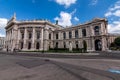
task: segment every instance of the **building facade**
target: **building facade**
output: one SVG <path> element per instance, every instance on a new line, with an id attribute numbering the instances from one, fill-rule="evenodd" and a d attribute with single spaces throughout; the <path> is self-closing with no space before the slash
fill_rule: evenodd
<path id="1" fill-rule="evenodd" d="M 91 21 L 84 24 L 76 25 L 78 26 L 73 26 L 65 28 L 62 27 L 56 24 L 54 24 L 46 20 L 41 20 L 23 21 L 16 21 L 16 16 L 14 15 L 11 20 L 9 20 L 6 27 L 5 26 L 6 32 L 6 48 L 12 51 L 15 49 L 19 49 L 24 51 L 42 50 L 46 51 L 50 49 L 51 48 L 71 48 L 69 47 L 76 48 L 82 48 L 85 46 L 82 44 L 86 43 L 87 45 L 87 51 L 104 51 L 108 49 L 108 41 L 107 34 L 108 36 L 107 25 L 107 20 L 105 19 L 98 18 L 94 19 Z"/>
<path id="2" fill-rule="evenodd" d="M 111 43 L 113 43 L 116 38 L 119 37 L 120 37 L 120 34 L 108 34 L 108 44 L 110 48 Z"/>
<path id="3" fill-rule="evenodd" d="M 0 37 L 0 50 L 4 48 L 5 44 L 5 37 Z"/>

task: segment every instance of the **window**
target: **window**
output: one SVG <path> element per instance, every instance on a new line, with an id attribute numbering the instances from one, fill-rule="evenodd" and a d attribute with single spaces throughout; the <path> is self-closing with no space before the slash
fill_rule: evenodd
<path id="1" fill-rule="evenodd" d="M 51 41 L 51 34 L 49 32 L 49 38 Z"/>
<path id="2" fill-rule="evenodd" d="M 66 33 L 64 31 L 63 35 L 63 39 L 66 39 Z"/>
<path id="3" fill-rule="evenodd" d="M 40 45 L 38 41 L 36 44 L 36 49 L 39 49 Z"/>
<path id="4" fill-rule="evenodd" d="M 78 38 L 78 30 L 75 30 L 75 38 Z"/>
<path id="5" fill-rule="evenodd" d="M 29 33 L 29 39 L 33 38 L 32 37 L 32 35 L 30 31 Z"/>
<path id="6" fill-rule="evenodd" d="M 78 49 L 78 41 L 75 42 L 76 46 L 76 49 Z"/>
<path id="7" fill-rule="evenodd" d="M 72 32 L 70 30 L 69 35 L 69 39 L 73 38 L 72 37 Z"/>
<path id="8" fill-rule="evenodd" d="M 99 26 L 95 26 L 94 30 L 95 34 L 95 35 L 99 35 Z"/>
<path id="9" fill-rule="evenodd" d="M 24 33 L 21 33 L 21 38 L 24 39 Z"/>
<path id="10" fill-rule="evenodd" d="M 38 30 L 36 33 L 37 35 L 37 39 L 41 38 L 40 37 L 40 32 Z"/>
<path id="11" fill-rule="evenodd" d="M 23 49 L 23 42 L 21 42 L 21 49 Z"/>
<path id="12" fill-rule="evenodd" d="M 31 49 L 31 42 L 29 42 L 28 45 L 28 49 Z"/>
<path id="13" fill-rule="evenodd" d="M 82 34 L 84 38 L 86 35 L 86 29 L 82 29 Z"/>
<path id="14" fill-rule="evenodd" d="M 56 39 L 58 39 L 58 32 L 56 35 Z"/>
<path id="15" fill-rule="evenodd" d="M 64 44 L 64 48 L 66 48 L 66 43 L 64 41 L 63 46 Z"/>
<path id="16" fill-rule="evenodd" d="M 56 42 L 56 44 L 55 48 L 58 48 L 58 42 Z"/>

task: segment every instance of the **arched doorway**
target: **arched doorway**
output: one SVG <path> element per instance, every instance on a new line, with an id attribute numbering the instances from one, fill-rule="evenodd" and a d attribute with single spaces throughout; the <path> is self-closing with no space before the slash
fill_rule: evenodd
<path id="1" fill-rule="evenodd" d="M 101 40 L 97 39 L 96 41 L 95 39 L 95 50 L 97 51 L 101 51 L 102 49 L 102 45 Z"/>
<path id="2" fill-rule="evenodd" d="M 36 49 L 39 49 L 40 45 L 38 41 L 36 44 Z"/>
<path id="3" fill-rule="evenodd" d="M 56 42 L 56 44 L 55 48 L 58 48 L 58 42 Z"/>
<path id="4" fill-rule="evenodd" d="M 28 49 L 31 49 L 31 42 L 29 42 L 28 45 Z"/>
<path id="5" fill-rule="evenodd" d="M 85 53 L 87 50 L 87 43 L 84 39 L 83 42 L 83 47 Z"/>

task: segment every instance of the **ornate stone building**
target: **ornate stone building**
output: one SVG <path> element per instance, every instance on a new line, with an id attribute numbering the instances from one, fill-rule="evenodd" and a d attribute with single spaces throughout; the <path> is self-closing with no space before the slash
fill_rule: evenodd
<path id="1" fill-rule="evenodd" d="M 5 44 L 5 37 L 0 37 L 0 50 L 4 48 Z"/>
<path id="2" fill-rule="evenodd" d="M 107 27 L 107 20 L 105 19 L 98 18 L 94 19 L 91 21 L 84 24 L 76 25 L 78 26 L 73 26 L 65 28 L 62 27 L 56 24 L 54 24 L 46 20 L 41 20 L 23 21 L 16 21 L 16 16 L 14 15 L 11 20 L 9 20 L 6 27 L 5 26 L 6 32 L 6 48 L 9 48 L 9 50 L 13 51 L 13 49 L 19 49 L 24 51 L 31 50 L 49 50 L 49 48 L 70 48 L 72 45 L 72 48 L 83 48 L 83 43 L 86 43 L 87 45 L 87 51 L 92 51 L 101 50 L 103 51 L 108 49 L 108 43 L 107 34 L 108 36 Z"/>

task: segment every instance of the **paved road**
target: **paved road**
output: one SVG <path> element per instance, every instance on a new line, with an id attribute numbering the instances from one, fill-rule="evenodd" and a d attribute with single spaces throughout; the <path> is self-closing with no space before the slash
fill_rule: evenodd
<path id="1" fill-rule="evenodd" d="M 70 58 L 72 57 L 66 58 L 62 58 L 40 57 L 26 56 L 12 55 L 0 54 L 0 80 L 120 80 L 120 74 L 114 73 L 109 72 L 108 69 L 113 69 L 120 70 L 120 60 L 118 59 L 112 59 L 98 58 L 98 59 L 94 56 L 93 60 L 92 57 L 88 58 L 88 55 L 86 59 L 82 59 L 85 57 L 81 56 L 80 58 Z"/>

